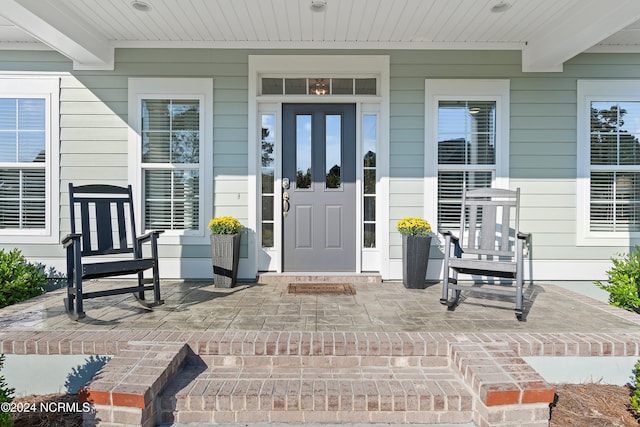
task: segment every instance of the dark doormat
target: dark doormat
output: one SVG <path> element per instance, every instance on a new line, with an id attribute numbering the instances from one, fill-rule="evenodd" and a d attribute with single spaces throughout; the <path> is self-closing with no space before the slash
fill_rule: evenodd
<path id="1" fill-rule="evenodd" d="M 344 295 L 356 295 L 356 290 L 354 284 L 332 283 L 290 283 L 288 287 L 288 293 L 291 294 L 301 295 L 306 294 L 317 295 L 321 294 Z"/>

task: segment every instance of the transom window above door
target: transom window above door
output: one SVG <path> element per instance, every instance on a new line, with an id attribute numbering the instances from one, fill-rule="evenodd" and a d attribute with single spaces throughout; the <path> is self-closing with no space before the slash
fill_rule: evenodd
<path id="1" fill-rule="evenodd" d="M 377 80 L 375 77 L 369 78 L 340 78 L 318 77 L 263 77 L 261 80 L 261 89 L 260 93 L 263 95 L 316 95 L 320 96 L 329 95 L 377 95 Z"/>

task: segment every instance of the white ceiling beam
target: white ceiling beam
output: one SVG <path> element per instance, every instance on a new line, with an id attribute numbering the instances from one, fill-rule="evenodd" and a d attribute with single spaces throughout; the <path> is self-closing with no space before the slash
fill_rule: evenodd
<path id="1" fill-rule="evenodd" d="M 76 70 L 114 70 L 114 49 L 109 41 L 101 37 L 93 31 L 82 26 L 84 21 L 60 2 L 37 0 L 0 0 L 0 14 L 15 25 L 41 42 L 71 59 Z"/>
<path id="2" fill-rule="evenodd" d="M 522 67 L 524 72 L 562 72 L 564 62 L 585 51 L 608 37 L 640 19 L 640 0 L 581 0 L 578 4 L 557 19 L 551 21 L 537 31 L 537 35 L 528 41 L 522 52 Z"/>

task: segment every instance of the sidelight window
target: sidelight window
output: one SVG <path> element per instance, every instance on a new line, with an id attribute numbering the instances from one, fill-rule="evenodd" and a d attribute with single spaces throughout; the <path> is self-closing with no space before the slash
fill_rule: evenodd
<path id="1" fill-rule="evenodd" d="M 275 226 L 274 219 L 275 175 L 275 114 L 261 114 L 261 121 L 261 203 L 262 207 L 261 226 L 261 237 L 262 247 L 269 248 L 274 247 L 274 231 Z"/>
<path id="2" fill-rule="evenodd" d="M 363 176 L 363 244 L 364 248 L 376 248 L 376 186 L 377 162 L 376 158 L 377 148 L 377 137 L 378 117 L 374 114 L 365 114 L 363 117 L 363 154 L 362 158 Z"/>

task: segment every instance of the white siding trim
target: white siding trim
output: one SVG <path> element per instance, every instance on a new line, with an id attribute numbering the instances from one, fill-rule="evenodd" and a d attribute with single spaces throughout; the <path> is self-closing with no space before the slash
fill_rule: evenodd
<path id="1" fill-rule="evenodd" d="M 376 202 L 381 206 L 389 206 L 388 180 L 389 172 L 389 147 L 390 61 L 389 56 L 367 55 L 249 55 L 248 89 L 249 131 L 248 145 L 249 207 L 248 211 L 249 215 L 248 227 L 257 231 L 250 234 L 248 241 L 248 267 L 257 273 L 261 249 L 255 235 L 260 228 L 258 210 L 260 194 L 257 187 L 257 179 L 259 175 L 259 154 L 258 127 L 259 105 L 270 103 L 280 105 L 285 102 L 355 103 L 358 111 L 357 120 L 358 130 L 361 125 L 360 113 L 364 105 L 377 105 L 379 109 L 379 173 L 377 195 L 381 198 Z M 320 75 L 324 77 L 343 76 L 378 76 L 378 96 L 344 96 L 340 95 L 322 96 L 309 95 L 281 96 L 264 96 L 259 94 L 259 77 L 266 74 L 283 76 L 292 75 L 305 76 Z M 388 277 L 389 271 L 389 209 L 382 209 L 377 220 L 377 244 L 381 261 L 379 269 L 383 278 Z M 276 234 L 275 239 L 278 258 L 277 272 L 281 272 L 281 253 L 280 238 L 281 234 Z M 357 245 L 357 272 L 361 271 L 362 263 L 361 245 Z M 274 215 L 281 215 L 279 208 L 282 204 L 282 200 L 277 198 L 280 193 L 276 192 L 275 209 Z M 276 178 L 275 187 L 281 189 L 281 180 Z M 358 195 L 358 212 L 361 212 L 361 201 Z M 277 162 L 276 169 L 281 166 Z"/>
<path id="2" fill-rule="evenodd" d="M 0 244 L 27 243 L 43 244 L 60 242 L 60 144 L 60 77 L 49 75 L 40 75 L 25 73 L 25 75 L 6 75 L 0 74 L 0 96 L 20 97 L 25 96 L 40 96 L 46 99 L 47 114 L 46 119 L 47 139 L 46 144 L 45 189 L 46 207 L 45 211 L 46 223 L 44 230 L 0 230 Z"/>
<path id="3" fill-rule="evenodd" d="M 197 97 L 204 97 L 202 114 L 204 126 L 201 130 L 200 195 L 200 225 L 198 230 L 192 234 L 178 231 L 167 230 L 159 240 L 159 244 L 209 244 L 209 234 L 206 227 L 212 216 L 213 194 L 213 79 L 207 78 L 128 78 L 128 120 L 129 182 L 132 186 L 134 194 L 134 202 L 136 210 L 136 226 L 139 232 L 143 232 L 142 223 L 142 186 L 140 138 L 140 102 L 142 98 L 164 96 L 175 98 L 182 96 Z"/>

